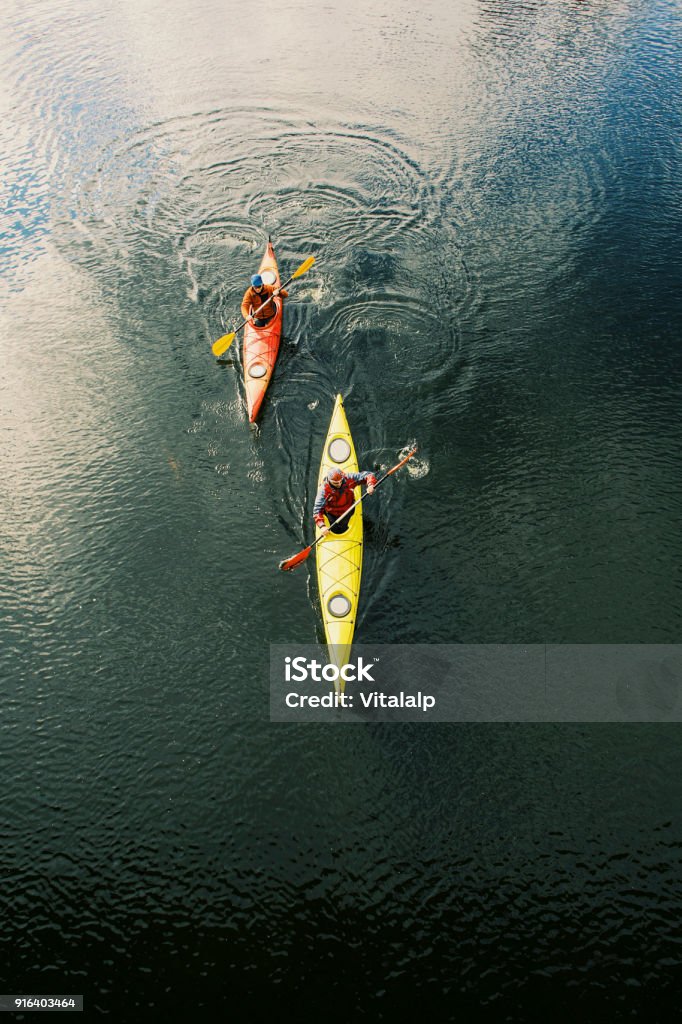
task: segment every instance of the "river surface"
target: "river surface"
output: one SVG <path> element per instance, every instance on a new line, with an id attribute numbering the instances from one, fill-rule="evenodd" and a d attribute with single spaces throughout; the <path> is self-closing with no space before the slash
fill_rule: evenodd
<path id="1" fill-rule="evenodd" d="M 318 4 L 297 0 L 261 7 L 211 0 L 5 0 L 0 18 L 0 247 L 0 831 L 1 987 L 4 993 L 84 993 L 87 1017 L 125 1022 L 178 1020 L 393 1021 L 415 1014 L 438 1021 L 670 1021 L 679 1013 L 682 891 L 682 732 L 678 725 L 375 725 L 353 729 L 268 723 L 268 645 L 321 640 L 313 560 L 289 576 L 276 563 L 308 541 L 319 459 L 336 393 L 342 392 L 362 468 L 387 468 L 411 440 L 421 448 L 414 467 L 389 481 L 370 506 L 358 638 L 366 643 L 676 643 L 682 614 L 682 167 L 682 10 L 675 0 L 477 0 Z M 289 289 L 281 356 L 256 429 L 245 421 L 238 345 L 216 362 L 209 344 L 238 323 L 241 296 L 271 234 L 284 277 L 312 254 L 316 266 Z"/>

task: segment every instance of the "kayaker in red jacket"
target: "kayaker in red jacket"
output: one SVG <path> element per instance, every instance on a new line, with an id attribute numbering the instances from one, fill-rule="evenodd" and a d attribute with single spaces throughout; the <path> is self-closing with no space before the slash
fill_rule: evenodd
<path id="1" fill-rule="evenodd" d="M 257 274 L 251 277 L 251 284 L 244 294 L 241 306 L 242 317 L 245 321 L 251 320 L 256 327 L 265 327 L 276 314 L 276 304 L 270 300 L 260 312 L 258 317 L 254 318 L 252 314 L 264 303 L 275 295 L 280 295 L 285 299 L 288 295 L 288 291 L 281 289 L 277 290 L 273 285 L 264 284 L 261 275 Z"/>
<path id="2" fill-rule="evenodd" d="M 332 469 L 324 479 L 318 491 L 313 510 L 313 517 L 316 524 L 325 534 L 331 532 L 338 534 L 346 532 L 354 511 L 347 515 L 337 525 L 337 520 L 355 501 L 354 489 L 359 484 L 366 481 L 368 494 L 372 494 L 377 482 L 375 476 L 369 471 L 358 473 L 345 473 L 339 469 Z M 325 515 L 330 525 L 325 526 Z"/>

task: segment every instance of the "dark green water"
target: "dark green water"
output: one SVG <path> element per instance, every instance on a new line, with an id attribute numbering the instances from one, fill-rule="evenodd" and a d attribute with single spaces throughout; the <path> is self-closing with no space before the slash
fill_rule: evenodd
<path id="1" fill-rule="evenodd" d="M 1 991 L 84 993 L 87 1015 L 120 1021 L 201 1019 L 379 1021 L 420 1012 L 432 1021 L 671 1021 L 679 1012 L 682 817 L 680 729 L 649 726 L 374 726 L 352 730 L 268 724 L 269 642 L 313 642 L 321 635 L 313 576 L 275 568 L 306 539 L 321 449 L 336 392 L 342 391 L 362 466 L 388 467 L 409 440 L 420 442 L 420 472 L 390 482 L 370 510 L 358 639 L 368 643 L 676 643 L 682 609 L 680 142 L 682 14 L 673 0 L 467 1 L 452 6 L 278 4 L 254 22 L 255 10 L 201 0 L 197 5 L 40 0 L 2 8 L 0 345 L 0 535 Z M 256 431 L 245 422 L 238 359 L 213 360 L 209 343 L 237 322 L 239 301 L 270 232 L 284 274 L 313 254 L 316 268 L 292 287 L 278 367 Z"/>

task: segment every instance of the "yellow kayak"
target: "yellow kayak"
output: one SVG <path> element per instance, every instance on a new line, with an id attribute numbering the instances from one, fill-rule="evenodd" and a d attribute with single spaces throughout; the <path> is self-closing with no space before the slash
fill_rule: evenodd
<path id="1" fill-rule="evenodd" d="M 362 507 L 360 503 L 350 518 L 348 530 L 341 535 L 329 534 L 317 543 L 317 578 L 330 663 L 340 668 L 349 662 L 357 614 L 362 568 L 363 540 Z M 318 480 L 318 489 L 328 472 L 334 467 L 350 473 L 359 471 L 357 459 L 344 408 L 342 396 L 338 394 L 323 452 Z M 337 689 L 344 693 L 345 682 L 339 678 Z M 360 497 L 361 487 L 357 486 L 354 491 L 356 499 Z M 317 527 L 316 538 L 320 537 L 321 531 Z"/>

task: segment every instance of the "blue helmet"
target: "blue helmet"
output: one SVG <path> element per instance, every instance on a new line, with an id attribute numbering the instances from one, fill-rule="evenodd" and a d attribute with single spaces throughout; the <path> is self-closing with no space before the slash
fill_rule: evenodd
<path id="1" fill-rule="evenodd" d="M 256 274 L 251 277 L 251 285 L 256 288 L 262 287 L 263 283 L 262 277 L 258 274 Z"/>

